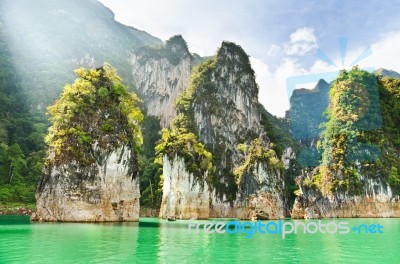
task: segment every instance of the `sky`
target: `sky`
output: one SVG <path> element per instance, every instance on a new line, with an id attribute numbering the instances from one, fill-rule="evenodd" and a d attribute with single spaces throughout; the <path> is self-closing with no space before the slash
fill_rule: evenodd
<path id="1" fill-rule="evenodd" d="M 295 88 L 312 88 L 321 76 L 327 76 L 328 73 L 351 68 L 353 62 L 359 58 L 355 64 L 362 68 L 384 68 L 400 72 L 400 0 L 379 1 L 375 0 L 304 1 L 286 0 L 248 0 L 244 1 L 232 0 L 204 0 L 200 1 L 182 0 L 171 0 L 167 1 L 157 0 L 98 0 L 113 11 L 117 21 L 145 31 L 165 41 L 173 35 L 180 34 L 187 41 L 190 51 L 203 56 L 213 55 L 224 40 L 232 41 L 242 46 L 250 57 L 252 66 L 256 73 L 256 79 L 260 88 L 259 100 L 270 113 L 282 117 L 289 108 L 289 98 L 292 92 L 287 86 L 287 80 L 294 80 Z"/>

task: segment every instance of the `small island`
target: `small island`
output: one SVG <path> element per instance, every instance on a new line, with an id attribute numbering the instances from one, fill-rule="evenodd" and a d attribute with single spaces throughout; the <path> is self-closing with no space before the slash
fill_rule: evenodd
<path id="1" fill-rule="evenodd" d="M 105 63 L 102 68 L 88 70 L 82 68 L 75 71 L 78 77 L 72 85 L 66 85 L 60 99 L 48 108 L 51 118 L 52 125 L 46 138 L 49 148 L 42 177 L 37 190 L 37 211 L 33 214 L 31 219 L 36 221 L 104 222 L 113 221 L 138 221 L 139 215 L 139 203 L 138 152 L 142 142 L 142 134 L 139 126 L 143 119 L 143 115 L 137 105 L 140 99 L 133 93 L 128 93 L 125 87 L 116 73 L 116 69 Z"/>

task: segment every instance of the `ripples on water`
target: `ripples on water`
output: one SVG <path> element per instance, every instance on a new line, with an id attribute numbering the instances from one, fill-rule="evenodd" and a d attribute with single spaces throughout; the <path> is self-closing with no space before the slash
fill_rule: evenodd
<path id="1" fill-rule="evenodd" d="M 384 234 L 356 234 L 352 233 L 344 235 L 303 234 L 289 235 L 283 240 L 280 235 L 256 234 L 251 239 L 246 239 L 244 234 L 210 234 L 189 232 L 187 228 L 188 221 L 169 222 L 152 218 L 141 218 L 139 223 L 82 224 L 78 223 L 30 223 L 27 217 L 0 216 L 0 263 L 74 263 L 226 263 L 400 263 L 400 219 L 349 219 L 350 225 L 364 223 L 368 224 L 379 223 L 384 226 Z"/>

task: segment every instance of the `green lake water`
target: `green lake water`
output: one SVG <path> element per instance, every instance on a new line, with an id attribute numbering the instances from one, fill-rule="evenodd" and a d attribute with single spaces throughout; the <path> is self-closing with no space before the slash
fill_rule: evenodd
<path id="1" fill-rule="evenodd" d="M 16 216 L 0 216 L 0 263 L 38 263 L 42 264 L 51 263 L 162 263 L 245 263 L 400 263 L 400 219 L 342 219 L 333 221 L 347 221 L 351 227 L 363 224 L 369 225 L 376 224 L 383 226 L 383 234 L 352 231 L 347 234 L 288 234 L 284 240 L 280 234 L 262 234 L 258 233 L 248 239 L 244 233 L 228 234 L 209 234 L 188 230 L 188 221 L 182 221 L 170 222 L 153 218 L 141 218 L 138 223 L 89 224 L 73 223 L 30 223 L 28 217 Z M 333 220 L 322 220 L 327 223 Z"/>

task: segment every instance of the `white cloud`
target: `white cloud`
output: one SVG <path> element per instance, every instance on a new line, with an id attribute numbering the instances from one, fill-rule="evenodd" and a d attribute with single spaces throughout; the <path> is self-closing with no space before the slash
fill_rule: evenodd
<path id="1" fill-rule="evenodd" d="M 317 41 L 317 40 L 314 34 L 314 29 L 306 27 L 305 27 L 297 29 L 294 33 L 293 32 L 290 36 L 290 40 L 288 43 L 284 44 L 284 48 L 286 52 L 287 55 L 303 55 L 308 54 L 318 48 Z"/>
<path id="2" fill-rule="evenodd" d="M 195 52 L 202 56 L 208 56 L 213 55 L 224 39 L 240 44 L 249 52 L 250 48 L 245 48 L 253 45 L 253 49 L 260 53 L 264 51 L 265 47 L 260 39 L 265 36 L 253 31 L 252 28 L 256 28 L 263 13 L 257 12 L 256 7 L 244 1 L 230 1 L 228 0 L 216 1 L 209 0 L 205 1 L 195 1 L 177 0 L 163 1 L 119 0 L 98 0 L 102 3 L 114 11 L 116 20 L 122 23 L 140 28 L 157 37 L 164 41 L 177 34 L 182 35 L 188 44 L 191 52 Z"/>
<path id="3" fill-rule="evenodd" d="M 296 76 L 305 73 L 305 70 L 298 64 L 293 60 L 289 59 L 284 61 L 275 71 L 271 71 L 267 65 L 260 60 L 256 58 L 251 58 L 251 62 L 252 66 L 256 73 L 256 80 L 260 88 L 259 95 L 259 100 L 269 112 L 275 115 L 280 116 L 284 116 L 285 111 L 289 109 L 289 99 L 286 86 L 286 79 L 291 76 Z"/>
<path id="4" fill-rule="evenodd" d="M 379 68 L 383 68 L 400 72 L 400 65 L 399 61 L 400 55 L 400 32 L 390 32 L 392 33 L 385 34 L 380 40 L 376 42 L 371 45 L 372 52 L 371 56 L 370 56 L 363 60 L 359 62 L 360 67 L 373 67 L 377 69 Z M 362 50 L 358 50 L 357 57 Z"/>
<path id="5" fill-rule="evenodd" d="M 268 55 L 271 56 L 276 56 L 282 53 L 282 48 L 278 45 L 274 44 L 273 43 L 268 51 Z"/>
<path id="6" fill-rule="evenodd" d="M 316 43 L 317 40 L 314 34 L 314 29 L 307 27 L 297 29 L 294 33 L 293 32 L 290 36 L 290 43 L 307 42 L 312 43 Z"/>
<path id="7" fill-rule="evenodd" d="M 299 83 L 295 88 L 305 88 L 309 89 L 313 88 L 319 79 L 318 74 L 323 74 L 329 72 L 336 72 L 337 69 L 318 59 L 309 69 L 304 68 L 296 59 L 288 58 L 284 59 L 280 65 L 273 72 L 267 65 L 257 58 L 251 58 L 251 64 L 256 73 L 256 80 L 260 88 L 259 95 L 259 100 L 270 113 L 282 117 L 289 108 L 289 97 L 287 84 L 286 82 L 288 78 L 293 77 L 311 75 L 316 75 L 315 82 Z"/>
<path id="8" fill-rule="evenodd" d="M 295 32 L 291 33 L 289 41 L 280 45 L 272 44 L 268 51 L 268 55 L 272 56 L 283 55 L 291 55 L 289 56 L 297 55 L 299 56 L 309 54 L 314 51 L 318 48 L 317 39 L 314 33 L 314 29 L 309 27 L 301 27 L 303 28 L 298 28 Z"/>
<path id="9" fill-rule="evenodd" d="M 285 57 L 275 70 L 271 70 L 268 65 L 256 58 L 251 58 L 251 62 L 256 74 L 256 80 L 260 87 L 259 100 L 271 114 L 284 117 L 285 111 L 289 109 L 289 97 L 286 85 L 286 80 L 290 77 L 314 74 L 321 74 L 338 71 L 339 69 L 321 60 L 317 60 L 308 68 L 304 68 L 297 59 Z M 385 35 L 379 40 L 371 44 L 372 54 L 359 62 L 358 65 L 362 68 L 372 67 L 376 69 L 383 68 L 400 72 L 400 65 L 399 61 L 400 55 L 400 32 L 392 32 Z M 297 31 L 291 35 L 289 43 L 297 43 L 306 39 L 316 43 L 316 39 L 313 36 L 312 31 Z M 352 49 L 347 52 L 345 64 L 345 69 L 351 69 L 350 65 L 368 46 Z M 327 54 L 336 65 L 341 65 L 339 55 L 334 56 Z M 295 87 L 309 88 L 313 88 L 314 83 L 305 83 Z M 277 48 L 275 47 L 270 51 L 276 53 Z M 303 34 L 296 34 L 300 32 Z"/>

